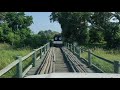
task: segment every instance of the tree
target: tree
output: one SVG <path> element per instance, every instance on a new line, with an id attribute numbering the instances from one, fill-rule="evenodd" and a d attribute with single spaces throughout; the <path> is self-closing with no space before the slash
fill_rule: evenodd
<path id="1" fill-rule="evenodd" d="M 42 31 L 42 30 L 38 32 L 38 36 L 39 35 L 43 38 L 47 40 L 47 42 L 51 40 L 52 38 L 53 40 L 54 35 L 57 34 L 58 34 L 58 32 L 50 30 L 48 30 Z"/>
<path id="2" fill-rule="evenodd" d="M 3 22 L 7 13 L 8 12 L 0 12 L 0 24 Z"/>
<path id="3" fill-rule="evenodd" d="M 62 34 L 65 41 L 72 42 L 76 41 L 80 44 L 84 44 L 87 43 L 89 38 L 87 26 L 88 26 L 88 18 L 90 17 L 91 13 L 87 12 L 52 12 L 52 14 L 50 16 L 50 20 L 54 22 L 54 21 L 58 21 L 60 23 L 62 30 Z"/>
<path id="4" fill-rule="evenodd" d="M 79 43 L 80 44 L 87 44 L 88 42 L 88 41 L 92 43 L 97 43 L 106 42 L 106 47 L 110 48 L 114 48 L 119 47 L 119 43 L 118 42 L 120 38 L 119 34 L 120 30 L 119 28 L 120 20 L 120 12 L 52 12 L 50 16 L 50 20 L 54 22 L 54 21 L 58 21 L 60 24 L 62 29 L 62 33 L 64 40 L 65 41 L 73 43 L 74 41 Z M 118 21 L 119 22 L 115 22 L 111 21 L 114 17 L 116 21 L 117 19 Z M 89 23 L 90 25 L 90 26 L 88 25 Z"/>
<path id="5" fill-rule="evenodd" d="M 11 45 L 11 42 L 13 46 L 15 44 L 17 46 L 22 46 L 24 45 L 24 41 L 31 33 L 31 29 L 30 31 L 29 26 L 33 23 L 33 19 L 32 16 L 25 16 L 24 12 L 9 12 L 8 14 L 7 12 L 4 18 L 5 21 L 2 25 L 3 29 L 3 33 L 5 37 L 5 41 L 6 39 Z M 14 38 L 13 40 L 13 36 L 14 34 Z M 17 40 L 19 41 L 16 41 Z"/>
<path id="6" fill-rule="evenodd" d="M 115 48 L 119 46 L 119 45 L 120 44 L 115 42 L 120 40 L 117 40 L 120 38 L 119 33 L 120 31 L 119 26 L 119 22 L 114 22 L 110 20 L 113 18 L 117 18 L 114 20 L 119 20 L 119 13 L 105 12 L 94 12 L 94 13 L 91 17 L 90 23 L 91 21 L 92 27 L 93 27 L 97 29 L 99 33 L 102 32 L 103 33 L 102 37 L 103 36 L 105 41 L 107 42 L 106 47 L 109 48 Z"/>

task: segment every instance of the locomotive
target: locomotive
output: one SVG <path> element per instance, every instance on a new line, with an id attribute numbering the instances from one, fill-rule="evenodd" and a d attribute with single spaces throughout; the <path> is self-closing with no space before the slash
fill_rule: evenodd
<path id="1" fill-rule="evenodd" d="M 63 46 L 62 35 L 60 34 L 56 34 L 54 37 L 53 42 L 53 46 L 57 46 L 55 47 L 59 46 L 57 47 Z"/>

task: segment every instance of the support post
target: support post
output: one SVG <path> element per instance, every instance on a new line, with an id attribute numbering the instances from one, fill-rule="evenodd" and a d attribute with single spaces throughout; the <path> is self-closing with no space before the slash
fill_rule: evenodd
<path id="1" fill-rule="evenodd" d="M 114 73 L 120 73 L 120 62 L 118 61 L 114 61 Z"/>
<path id="2" fill-rule="evenodd" d="M 45 54 L 45 47 L 43 45 L 43 54 Z"/>
<path id="3" fill-rule="evenodd" d="M 92 63 L 91 56 L 92 58 L 91 52 L 92 51 L 88 50 L 88 66 L 91 67 Z"/>
<path id="4" fill-rule="evenodd" d="M 22 78 L 22 56 L 16 56 L 16 59 L 19 60 L 19 63 L 18 63 L 16 68 L 17 70 L 16 69 L 17 73 L 17 78 Z"/>
<path id="5" fill-rule="evenodd" d="M 35 67 L 36 63 L 36 49 L 34 49 L 33 60 L 33 67 Z"/>
<path id="6" fill-rule="evenodd" d="M 69 42 L 68 44 L 68 50 L 69 48 Z"/>
<path id="7" fill-rule="evenodd" d="M 72 51 L 72 43 L 71 45 L 71 53 Z"/>
<path id="8" fill-rule="evenodd" d="M 40 52 L 41 55 L 41 59 L 42 57 L 42 47 L 40 50 L 41 54 Z"/>
<path id="9" fill-rule="evenodd" d="M 81 58 L 81 47 L 79 47 L 79 58 Z"/>
<path id="10" fill-rule="evenodd" d="M 68 47 L 68 42 L 67 45 L 67 50 L 69 46 Z"/>
<path id="11" fill-rule="evenodd" d="M 75 46 L 73 44 L 73 52 L 75 55 Z"/>

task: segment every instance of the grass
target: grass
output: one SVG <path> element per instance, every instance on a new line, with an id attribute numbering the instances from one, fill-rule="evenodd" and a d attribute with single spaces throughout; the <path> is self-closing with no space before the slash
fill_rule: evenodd
<path id="1" fill-rule="evenodd" d="M 119 55 L 120 57 L 120 51 L 118 50 L 105 50 L 101 48 L 95 48 L 97 49 L 92 49 L 92 53 L 93 53 L 99 56 L 109 60 L 112 61 L 116 60 L 119 61 L 120 61 Z M 113 73 L 114 71 L 113 65 L 106 62 L 94 56 L 92 56 L 92 63 L 94 64 L 104 71 L 104 72 L 109 73 Z M 82 55 L 83 58 L 88 59 L 88 53 L 87 52 L 83 52 Z"/>
<path id="2" fill-rule="evenodd" d="M 0 44 L 0 70 L 4 68 L 12 62 L 15 61 L 16 56 L 20 55 L 18 56 L 24 56 L 30 53 L 31 51 L 31 49 L 30 48 L 18 49 L 13 49 L 12 46 L 11 46 L 7 44 Z M 17 73 L 15 73 L 16 71 L 16 67 L 14 67 L 14 68 L 9 71 L 9 72 L 2 76 L 3 78 L 6 77 L 4 78 L 9 77 L 15 77 L 13 76 Z M 27 60 L 23 62 L 23 69 L 25 69 L 26 65 L 31 62 L 31 58 L 29 59 L 27 59 Z"/>

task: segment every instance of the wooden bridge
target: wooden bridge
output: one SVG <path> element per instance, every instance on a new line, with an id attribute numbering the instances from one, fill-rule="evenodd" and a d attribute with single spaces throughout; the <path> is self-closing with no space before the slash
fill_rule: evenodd
<path id="1" fill-rule="evenodd" d="M 14 67 L 16 67 L 16 77 L 19 78 L 23 78 L 27 76 L 34 75 L 48 74 L 53 73 L 69 73 L 67 72 L 74 73 L 104 73 L 104 71 L 103 71 L 93 64 L 92 65 L 92 61 L 91 56 L 93 55 L 98 58 L 108 63 L 113 65 L 114 67 L 114 73 L 119 73 L 120 63 L 117 61 L 112 62 L 112 61 L 105 59 L 94 54 L 89 51 L 91 50 L 86 50 L 79 47 L 79 49 L 75 46 L 71 44 L 67 43 L 65 43 L 63 47 L 50 47 L 50 43 L 48 43 L 43 46 L 37 49 L 34 49 L 34 51 L 23 57 L 19 56 L 16 57 L 16 60 L 0 71 L 0 75 L 1 77 L 9 71 Z M 23 70 L 23 61 L 24 61 L 31 57 L 32 59 L 32 61 L 30 65 Z M 81 57 L 81 52 L 83 51 L 88 52 L 88 60 L 85 59 Z"/>

